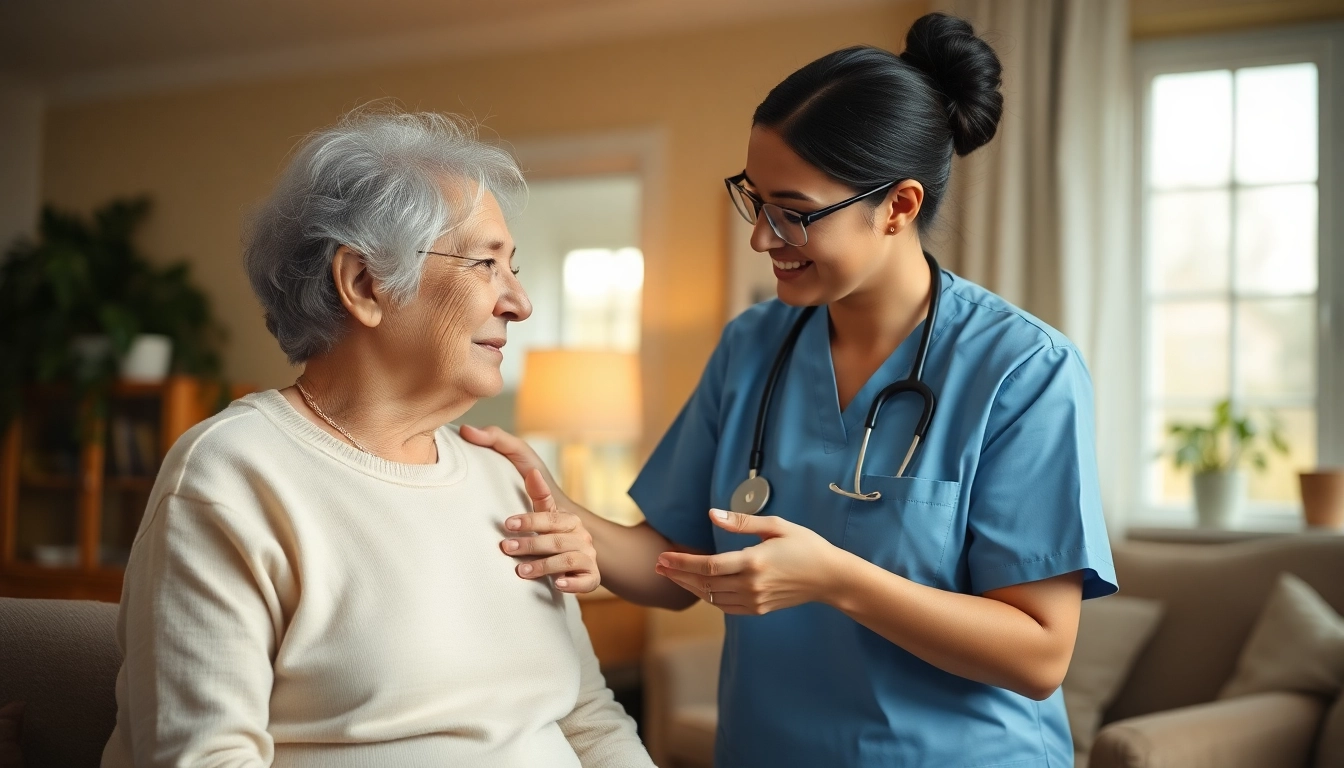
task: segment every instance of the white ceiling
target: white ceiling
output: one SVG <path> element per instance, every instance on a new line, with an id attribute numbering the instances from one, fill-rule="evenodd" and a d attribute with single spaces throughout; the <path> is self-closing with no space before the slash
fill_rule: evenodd
<path id="1" fill-rule="evenodd" d="M 0 0 L 0 75 L 41 86 L 57 101 L 72 101 L 208 82 L 467 55 L 746 22 L 752 19 L 833 11 L 842 6 L 875 5 L 896 0 L 652 0 L 229 0 Z"/>

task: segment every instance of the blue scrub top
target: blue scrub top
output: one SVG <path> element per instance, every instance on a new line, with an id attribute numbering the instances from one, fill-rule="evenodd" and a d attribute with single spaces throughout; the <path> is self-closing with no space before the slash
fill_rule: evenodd
<path id="1" fill-rule="evenodd" d="M 910 372 L 923 323 L 893 352 L 842 413 L 839 409 L 825 307 L 809 318 L 779 382 L 767 427 L 762 473 L 773 486 L 765 512 L 810 528 L 833 544 L 908 579 L 943 590 L 974 594 L 1081 570 L 1084 599 L 1112 594 L 1117 588 L 1098 489 L 1091 382 L 1081 355 L 1061 333 L 982 288 L 944 271 L 940 308 L 923 377 L 939 397 L 932 423 L 904 478 L 895 478 L 922 407 L 916 395 L 898 395 L 884 406 L 867 453 L 862 489 L 883 494 L 877 502 L 852 501 L 828 490 L 831 481 L 850 488 L 867 412 L 878 391 Z M 938 670 L 826 604 L 811 603 L 761 616 L 727 616 L 720 680 L 716 762 L 721 768 L 801 766 L 1070 766 L 1074 760 L 1061 691 L 1042 702 Z M 774 357 L 801 310 L 775 300 L 753 307 L 727 326 L 697 388 L 629 491 L 654 528 L 676 543 L 710 552 L 734 551 L 759 543 L 754 536 L 728 533 L 709 524 L 708 508 L 728 509 L 734 488 L 746 478 L 759 399 Z"/>

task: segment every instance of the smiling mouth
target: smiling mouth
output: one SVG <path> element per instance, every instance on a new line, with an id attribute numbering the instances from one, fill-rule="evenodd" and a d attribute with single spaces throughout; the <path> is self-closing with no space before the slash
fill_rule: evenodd
<path id="1" fill-rule="evenodd" d="M 812 261 L 783 261 L 772 257 L 771 260 L 774 267 L 781 270 L 787 271 L 800 270 L 812 264 Z"/>

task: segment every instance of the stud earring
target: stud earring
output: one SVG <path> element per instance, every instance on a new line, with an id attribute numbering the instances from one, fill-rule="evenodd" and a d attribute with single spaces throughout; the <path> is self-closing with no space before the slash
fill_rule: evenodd
<path id="1" fill-rule="evenodd" d="M 890 234 L 894 234 L 896 233 L 896 229 L 893 225 L 892 227 L 889 227 L 888 233 Z"/>

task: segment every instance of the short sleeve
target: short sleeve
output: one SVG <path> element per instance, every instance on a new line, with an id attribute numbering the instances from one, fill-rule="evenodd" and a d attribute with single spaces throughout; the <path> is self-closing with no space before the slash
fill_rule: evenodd
<path id="1" fill-rule="evenodd" d="M 979 463 L 971 487 L 968 512 L 969 538 L 968 562 L 972 593 L 976 594 L 1082 570 L 1084 599 L 1109 595 L 1117 590 L 1097 477 L 1093 396 L 1090 376 L 1076 349 L 1057 345 L 1037 351 L 1003 381 L 990 412 Z"/>
<path id="2" fill-rule="evenodd" d="M 653 528 L 675 543 L 704 552 L 715 552 L 713 530 L 708 518 L 711 501 L 711 485 L 720 432 L 720 409 L 728 358 L 726 342 L 722 339 L 709 361 L 697 387 L 640 472 L 628 493 Z"/>

